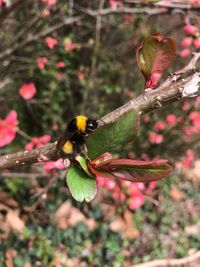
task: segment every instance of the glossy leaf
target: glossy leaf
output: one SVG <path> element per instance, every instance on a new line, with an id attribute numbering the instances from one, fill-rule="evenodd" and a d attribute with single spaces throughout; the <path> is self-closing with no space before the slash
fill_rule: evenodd
<path id="1" fill-rule="evenodd" d="M 76 161 L 78 161 L 81 167 L 85 172 L 85 173 L 91 177 L 93 177 L 89 169 L 88 168 L 87 163 L 85 158 L 79 155 L 76 157 Z"/>
<path id="2" fill-rule="evenodd" d="M 106 171 L 111 174 L 118 178 L 134 182 L 146 182 L 158 180 L 164 178 L 169 175 L 172 170 L 172 167 L 167 160 L 161 160 L 145 161 L 126 159 L 113 159 L 113 160 L 102 166 L 97 170 L 102 171 Z"/>
<path id="3" fill-rule="evenodd" d="M 92 167 L 94 166 L 90 163 L 89 162 L 88 166 L 93 174 L 94 174 L 96 178 L 111 179 L 115 178 L 115 176 L 111 173 L 107 172 L 109 171 L 105 171 Z"/>
<path id="4" fill-rule="evenodd" d="M 92 201 L 95 197 L 97 193 L 97 186 L 96 181 L 95 179 L 90 177 L 81 169 L 77 166 L 71 166 L 68 171 L 67 173 L 67 177 L 66 181 L 70 191 L 74 199 L 80 202 L 87 201 L 85 202 L 89 202 Z"/>
<path id="5" fill-rule="evenodd" d="M 139 114 L 134 110 L 132 110 L 118 118 L 118 120 L 112 123 L 108 124 L 95 130 L 89 137 L 87 142 L 88 154 L 91 159 L 93 159 L 107 151 L 109 151 L 116 147 L 118 145 L 126 144 L 127 143 L 133 140 L 137 135 L 138 130 L 139 126 Z"/>
<path id="6" fill-rule="evenodd" d="M 176 45 L 175 40 L 171 37 L 166 37 L 158 33 L 153 34 L 153 35 L 146 37 L 142 43 L 137 50 L 137 62 L 140 69 L 145 78 L 145 87 L 148 88 L 153 88 L 155 87 L 162 76 L 165 70 L 167 69 L 174 59 L 176 54 Z"/>
<path id="7" fill-rule="evenodd" d="M 105 152 L 105 153 L 91 161 L 92 166 L 95 166 L 93 167 L 98 168 L 108 163 L 113 159 L 111 154 L 107 152 Z"/>

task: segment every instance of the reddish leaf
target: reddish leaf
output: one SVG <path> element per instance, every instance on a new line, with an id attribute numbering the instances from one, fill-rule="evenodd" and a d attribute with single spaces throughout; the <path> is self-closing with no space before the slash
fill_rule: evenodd
<path id="1" fill-rule="evenodd" d="M 172 169 L 172 168 L 168 161 L 166 160 L 141 161 L 137 160 L 125 159 L 114 159 L 104 164 L 104 165 L 98 168 L 98 172 L 102 173 L 102 171 L 108 172 L 108 174 L 123 179 L 134 182 L 146 182 L 158 180 L 163 178 L 169 175 Z M 96 168 L 95 171 L 97 171 Z"/>
<path id="2" fill-rule="evenodd" d="M 112 157 L 110 153 L 106 152 L 105 153 L 91 161 L 91 164 L 96 168 L 102 167 L 101 166 L 106 164 L 109 163 L 112 159 Z"/>
<path id="3" fill-rule="evenodd" d="M 95 176 L 97 178 L 104 179 L 109 178 L 107 179 L 111 179 L 115 178 L 114 175 L 113 175 L 107 171 L 100 170 L 93 167 L 91 163 L 88 163 L 88 166 L 91 171 Z"/>
<path id="4" fill-rule="evenodd" d="M 164 72 L 169 66 L 171 64 L 175 57 L 176 51 L 176 45 L 175 40 L 171 37 L 167 37 L 163 36 L 159 33 L 156 33 L 152 35 L 147 37 L 146 37 L 142 43 L 138 48 L 136 53 L 137 61 L 139 67 L 141 71 L 145 78 L 145 87 L 148 88 L 153 88 L 155 87 L 162 76 Z"/>

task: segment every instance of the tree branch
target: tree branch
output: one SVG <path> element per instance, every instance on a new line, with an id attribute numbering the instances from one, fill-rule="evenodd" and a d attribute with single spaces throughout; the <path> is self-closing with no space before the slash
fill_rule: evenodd
<path id="1" fill-rule="evenodd" d="M 84 16 L 77 16 L 75 17 L 69 17 L 65 18 L 62 22 L 60 22 L 45 30 L 38 33 L 39 34 L 29 36 L 28 38 L 24 40 L 19 44 L 18 43 L 12 47 L 10 48 L 8 48 L 1 53 L 0 54 L 0 60 L 1 60 L 6 57 L 9 56 L 18 50 L 27 45 L 33 42 L 35 42 L 44 37 L 61 28 L 67 25 L 70 25 L 75 23 L 76 22 L 80 21 L 83 17 Z"/>
<path id="2" fill-rule="evenodd" d="M 197 251 L 196 253 L 184 258 L 180 259 L 169 259 L 157 260 L 144 263 L 131 266 L 134 267 L 167 267 L 178 266 L 180 267 L 181 265 L 184 266 L 188 266 L 188 264 L 193 263 L 198 261 L 196 260 L 200 260 L 200 251 Z"/>
<path id="3" fill-rule="evenodd" d="M 106 115 L 101 119 L 99 121 L 99 127 L 103 126 L 105 123 L 108 124 L 117 120 L 121 116 L 127 112 L 134 109 L 141 114 L 156 110 L 169 104 L 176 101 L 179 101 L 186 97 L 192 97 L 196 96 L 200 94 L 200 72 L 195 73 L 184 79 L 177 81 L 177 78 L 189 71 L 194 69 L 194 65 L 200 57 L 200 53 L 195 53 L 192 59 L 187 66 L 170 76 L 170 81 L 168 78 L 158 89 L 145 91 L 135 99 L 130 101 L 124 105 L 110 113 Z M 34 149 L 30 151 L 21 152 L 0 156 L 0 170 L 13 167 L 22 166 L 26 164 L 29 164 L 46 161 L 57 160 L 59 157 L 56 151 L 56 143 L 48 144 L 40 148 Z"/>

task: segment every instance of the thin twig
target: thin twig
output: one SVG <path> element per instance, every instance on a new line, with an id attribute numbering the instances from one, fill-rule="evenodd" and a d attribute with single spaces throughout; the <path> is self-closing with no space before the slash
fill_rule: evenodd
<path id="1" fill-rule="evenodd" d="M 79 21 L 84 17 L 82 16 L 75 16 L 77 17 L 72 17 L 66 18 L 61 22 L 54 25 L 45 30 L 38 33 L 39 34 L 32 35 L 28 37 L 19 44 L 21 45 L 17 44 L 15 45 L 10 48 L 8 48 L 1 53 L 0 54 L 0 60 L 1 60 L 6 57 L 11 55 L 15 52 L 20 48 L 20 49 L 25 46 L 33 42 L 35 42 L 44 37 L 61 28 L 67 25 L 69 25 Z"/>
<path id="2" fill-rule="evenodd" d="M 198 261 L 198 264 L 200 260 L 200 251 L 197 251 L 197 252 L 191 255 L 181 259 L 169 259 L 157 260 L 144 263 L 140 264 L 133 265 L 132 267 L 169 267 L 176 266 L 180 267 L 182 266 L 186 266 L 188 267 L 188 264 L 193 263 Z M 196 267 L 199 266 L 199 265 L 196 265 Z"/>

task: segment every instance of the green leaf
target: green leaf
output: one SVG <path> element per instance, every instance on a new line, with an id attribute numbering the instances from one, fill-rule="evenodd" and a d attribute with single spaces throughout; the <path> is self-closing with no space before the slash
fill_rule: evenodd
<path id="1" fill-rule="evenodd" d="M 76 157 L 76 159 L 79 163 L 82 168 L 85 172 L 87 174 L 91 177 L 93 177 L 93 176 L 89 169 L 87 165 L 86 159 L 83 157 L 79 155 Z"/>
<path id="2" fill-rule="evenodd" d="M 93 159 L 107 151 L 109 151 L 119 145 L 125 144 L 133 140 L 137 135 L 138 130 L 139 126 L 139 114 L 134 110 L 132 110 L 118 118 L 118 120 L 112 123 L 108 124 L 105 125 L 95 130 L 89 137 L 87 141 L 88 154 L 91 159 Z"/>
<path id="3" fill-rule="evenodd" d="M 66 181 L 73 198 L 78 201 L 81 202 L 85 201 L 88 202 L 92 201 L 95 197 L 97 193 L 97 186 L 96 181 L 95 179 L 90 177 L 81 169 L 77 166 L 71 166 L 68 171 Z"/>

